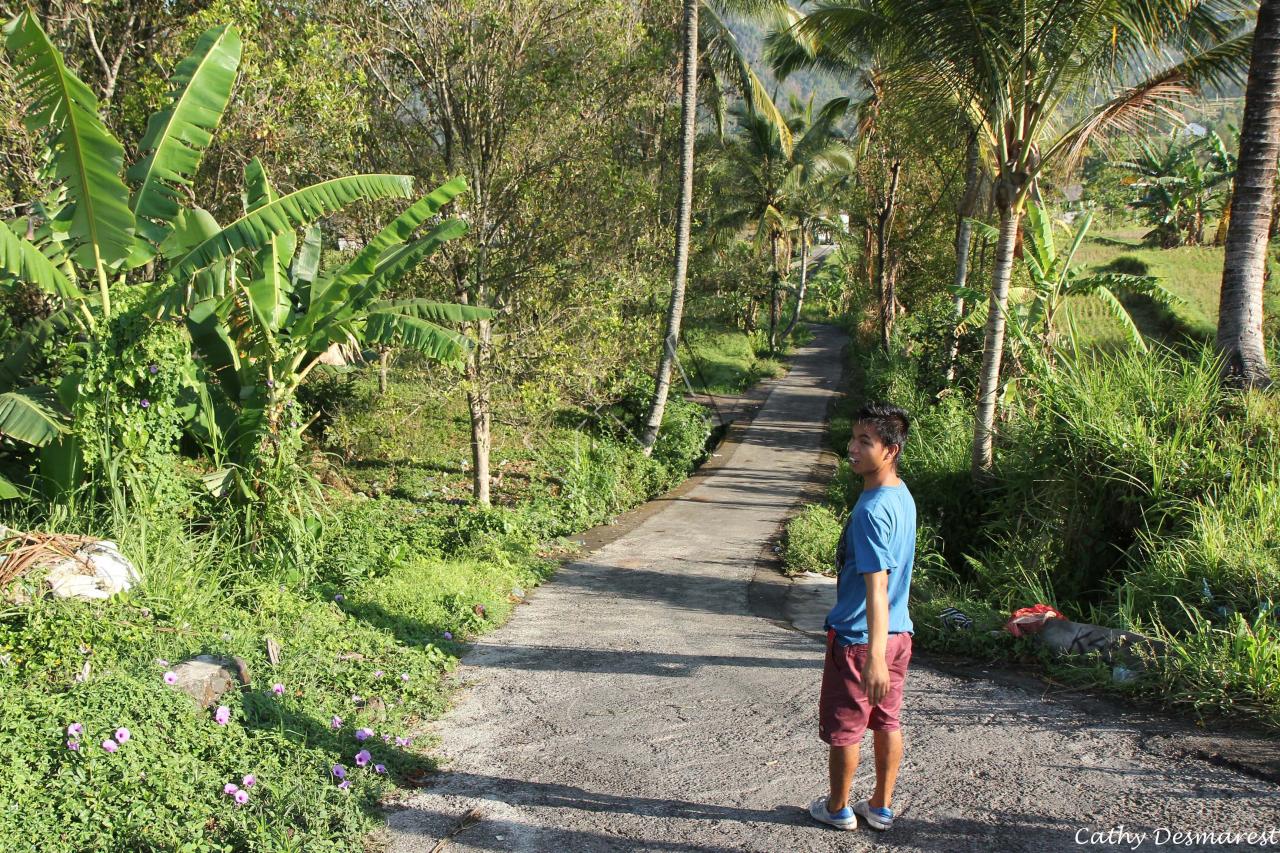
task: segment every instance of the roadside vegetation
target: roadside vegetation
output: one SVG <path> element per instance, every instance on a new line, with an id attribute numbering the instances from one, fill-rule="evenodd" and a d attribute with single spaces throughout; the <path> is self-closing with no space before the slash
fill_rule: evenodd
<path id="1" fill-rule="evenodd" d="M 830 443 L 843 450 L 860 397 L 891 398 L 917 417 L 904 471 L 922 508 L 915 619 L 926 647 L 988 658 L 1033 654 L 995 631 L 1012 608 L 1043 601 L 1074 617 L 1160 638 L 1166 652 L 1116 689 L 1235 719 L 1280 725 L 1280 465 L 1276 395 L 1269 385 L 1280 299 L 1265 250 L 1275 224 L 1274 83 L 1246 71 L 1280 44 L 1275 4 L 946 0 L 789 4 L 738 0 L 420 0 L 369 4 L 358 20 L 333 0 L 290 0 L 282 4 L 51 1 L 33 9 L 7 8 L 0 68 L 0 627 L 0 755 L 8 769 L 0 800 L 0 833 L 46 850 L 363 850 L 385 794 L 422 783 L 431 766 L 416 732 L 447 704 L 447 677 L 463 644 L 501 622 L 573 547 L 572 536 L 670 488 L 693 471 L 714 439 L 711 416 L 684 393 L 732 396 L 781 372 L 815 320 L 849 327 L 854 393 L 831 421 Z M 100 600 L 59 599 L 31 557 L 78 548 L 78 537 L 113 540 L 141 575 L 129 590 Z M 789 570 L 825 571 L 857 487 L 841 469 L 826 500 L 795 517 L 784 548 Z M 196 654 L 241 661 L 248 683 L 203 710 L 177 688 L 174 670 Z M 1110 685 L 1113 671 L 1090 660 L 1052 664 L 1059 676 Z M 944 631 L 937 614 L 952 605 L 973 617 L 973 630 Z"/>

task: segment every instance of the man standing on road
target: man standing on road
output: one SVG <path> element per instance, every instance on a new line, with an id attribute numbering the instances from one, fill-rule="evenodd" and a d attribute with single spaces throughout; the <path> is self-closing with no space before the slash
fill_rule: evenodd
<path id="1" fill-rule="evenodd" d="M 903 751 L 899 715 L 912 644 L 913 626 L 908 613 L 908 599 L 915 551 L 916 509 L 908 488 L 896 473 L 909 428 L 909 415 L 897 407 L 872 402 L 858 413 L 848 451 L 852 473 L 863 477 L 863 490 L 843 530 L 837 551 L 837 602 L 826 619 L 827 647 L 819 708 L 819 737 L 829 745 L 830 791 L 810 804 L 811 817 L 844 831 L 856 828 L 858 814 L 870 827 L 885 831 L 893 825 L 893 812 L 890 805 Z M 861 741 L 867 728 L 873 730 L 876 782 L 872 797 L 850 804 L 850 788 L 859 762 Z"/>

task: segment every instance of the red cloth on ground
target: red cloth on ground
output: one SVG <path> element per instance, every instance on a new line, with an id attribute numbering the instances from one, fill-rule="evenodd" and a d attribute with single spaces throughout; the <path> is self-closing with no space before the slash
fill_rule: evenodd
<path id="1" fill-rule="evenodd" d="M 1054 609 L 1044 604 L 1037 604 L 1033 606 L 1021 608 L 1014 612 L 1003 628 L 1008 631 L 1015 637 L 1020 637 L 1039 632 L 1048 619 L 1063 619 L 1067 618 Z"/>

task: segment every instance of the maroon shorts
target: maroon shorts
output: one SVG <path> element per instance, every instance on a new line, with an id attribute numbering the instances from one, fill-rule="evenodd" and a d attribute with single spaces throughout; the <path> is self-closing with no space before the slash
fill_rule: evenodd
<path id="1" fill-rule="evenodd" d="M 912 649 L 912 635 L 908 633 L 890 634 L 887 639 L 886 662 L 890 676 L 890 690 L 878 705 L 872 706 L 865 692 L 862 674 L 867 658 L 868 644 L 839 645 L 833 632 L 829 631 L 819 707 L 819 736 L 825 742 L 834 746 L 848 746 L 860 743 L 867 728 L 877 731 L 894 731 L 900 728 L 899 714 L 903 698 L 903 689 Z"/>

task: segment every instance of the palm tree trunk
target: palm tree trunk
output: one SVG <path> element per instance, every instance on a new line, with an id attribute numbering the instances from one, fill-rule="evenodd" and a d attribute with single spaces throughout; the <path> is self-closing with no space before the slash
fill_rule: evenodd
<path id="1" fill-rule="evenodd" d="M 1280 0 L 1263 0 L 1258 12 L 1240 136 L 1240 149 L 1227 236 L 1216 342 L 1218 351 L 1225 358 L 1223 378 L 1232 383 L 1261 388 L 1271 384 L 1262 331 L 1264 278 L 1275 189 L 1277 158 L 1280 153 Z"/>
<path id="2" fill-rule="evenodd" d="M 901 162 L 896 160 L 891 166 L 890 182 L 884 204 L 879 211 L 876 236 L 877 242 L 876 291 L 880 304 L 880 321 L 881 343 L 885 353 L 889 352 L 891 335 L 895 311 L 892 276 L 887 275 L 889 240 L 895 209 Z"/>
<path id="3" fill-rule="evenodd" d="M 807 222 L 802 218 L 800 222 L 800 280 L 795 307 L 791 318 L 782 335 L 784 341 L 792 332 L 800 315 L 806 295 L 808 258 L 807 247 Z"/>
<path id="4" fill-rule="evenodd" d="M 971 136 L 967 147 L 966 160 L 965 189 L 959 206 L 955 240 L 956 266 L 953 284 L 957 290 L 965 288 L 968 280 L 972 225 L 970 221 L 976 210 L 979 178 L 979 155 L 976 136 Z M 964 314 L 964 297 L 958 293 L 952 298 L 955 323 L 949 332 L 946 365 L 946 386 L 950 386 L 955 380 L 955 364 L 959 345 L 958 326 Z"/>
<path id="5" fill-rule="evenodd" d="M 989 313 L 986 326 L 983 363 L 978 396 L 972 452 L 972 472 L 975 479 L 980 479 L 990 472 L 993 460 L 993 433 L 1006 321 L 1006 308 L 1012 270 L 1014 252 L 1022 212 L 1020 207 L 1002 205 L 1000 209 L 1000 228 L 993 271 Z"/>
<path id="6" fill-rule="evenodd" d="M 663 350 L 659 362 L 654 394 L 641 443 L 645 455 L 651 455 L 663 419 L 679 337 L 685 295 L 691 222 L 696 114 L 698 47 L 698 15 L 700 0 L 683 0 L 683 88 L 681 106 L 681 155 L 679 208 L 677 220 L 675 261 L 671 296 L 666 319 Z"/>
<path id="7" fill-rule="evenodd" d="M 388 391 L 388 379 L 390 348 L 382 346 L 379 350 L 379 394 L 385 396 Z"/>
<path id="8" fill-rule="evenodd" d="M 777 333 L 781 317 L 781 300 L 779 248 L 779 240 L 778 235 L 775 230 L 770 237 L 771 250 L 770 293 L 770 302 L 768 340 L 770 355 L 777 351 Z"/>
<path id="9" fill-rule="evenodd" d="M 491 505 L 490 488 L 490 458 L 492 439 L 492 423 L 491 402 L 487 380 L 483 375 L 483 360 L 491 342 L 491 321 L 481 319 L 478 323 L 478 340 L 468 361 L 466 374 L 472 389 L 467 394 L 472 436 L 473 495 L 479 505 L 487 507 Z"/>

